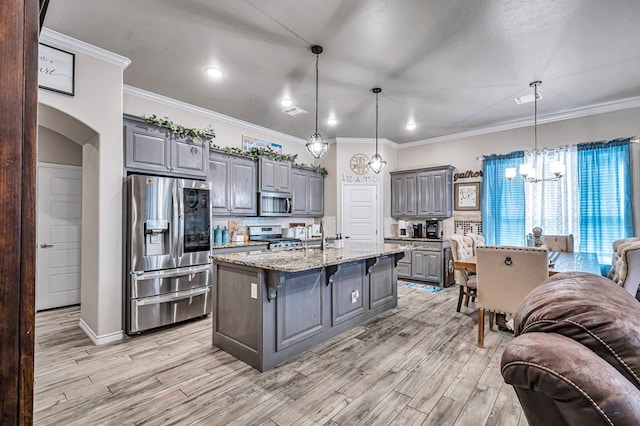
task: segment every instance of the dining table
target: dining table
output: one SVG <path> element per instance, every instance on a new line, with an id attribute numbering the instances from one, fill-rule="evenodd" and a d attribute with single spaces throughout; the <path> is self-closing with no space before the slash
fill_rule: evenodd
<path id="1" fill-rule="evenodd" d="M 589 252 L 549 252 L 549 276 L 564 272 L 586 272 L 601 275 L 597 254 Z M 459 260 L 454 262 L 454 269 L 472 273 L 476 273 L 476 257 L 475 256 Z"/>

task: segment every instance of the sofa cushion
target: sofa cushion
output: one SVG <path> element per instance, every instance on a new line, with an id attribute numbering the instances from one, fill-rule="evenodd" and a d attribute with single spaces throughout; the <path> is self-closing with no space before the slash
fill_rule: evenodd
<path id="1" fill-rule="evenodd" d="M 587 347 L 614 367 L 640 390 L 640 303 L 622 288 L 607 278 L 592 274 L 575 272 L 557 274 L 546 280 L 526 297 L 518 309 L 514 320 L 516 336 L 526 333 L 537 332 L 561 334 Z"/>

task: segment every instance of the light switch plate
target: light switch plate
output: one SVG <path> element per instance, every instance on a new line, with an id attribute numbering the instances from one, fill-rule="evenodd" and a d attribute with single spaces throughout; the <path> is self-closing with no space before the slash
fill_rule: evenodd
<path id="1" fill-rule="evenodd" d="M 251 291 L 250 289 L 252 299 L 257 299 L 258 297 L 257 290 L 258 292 L 258 287 L 256 283 L 251 283 Z"/>

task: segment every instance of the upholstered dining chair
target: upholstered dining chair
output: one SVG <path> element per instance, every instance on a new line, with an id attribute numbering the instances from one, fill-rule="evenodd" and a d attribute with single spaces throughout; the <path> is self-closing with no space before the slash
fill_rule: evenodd
<path id="1" fill-rule="evenodd" d="M 574 250 L 574 241 L 572 233 L 567 235 L 544 235 L 544 245 L 547 246 L 548 250 L 552 252 L 567 252 L 572 253 Z"/>
<path id="2" fill-rule="evenodd" d="M 485 240 L 483 236 L 475 233 L 470 232 L 465 235 L 473 240 L 474 254 L 475 257 L 475 251 L 476 247 L 480 246 L 485 244 Z"/>
<path id="3" fill-rule="evenodd" d="M 476 253 L 478 324 L 478 347 L 484 347 L 484 317 L 485 311 L 489 311 L 489 329 L 493 330 L 493 313 L 515 314 L 518 307 L 528 293 L 548 278 L 548 253 L 546 248 L 522 247 L 484 245 L 477 248 Z"/>
<path id="4" fill-rule="evenodd" d="M 640 298 L 638 291 L 640 286 L 640 241 L 635 237 L 619 242 L 614 242 L 615 253 L 612 268 L 609 274 L 608 278 L 612 280 L 622 287 L 635 298 Z"/>
<path id="5" fill-rule="evenodd" d="M 465 306 L 468 307 L 469 299 L 475 300 L 476 294 L 476 283 L 475 276 L 471 277 L 466 271 L 454 270 L 454 280 L 459 286 L 459 296 L 457 306 L 457 312 L 460 312 L 463 299 L 465 300 Z M 450 239 L 452 256 L 455 261 L 462 260 L 473 256 L 473 240 L 467 236 L 457 235 L 452 235 Z"/>

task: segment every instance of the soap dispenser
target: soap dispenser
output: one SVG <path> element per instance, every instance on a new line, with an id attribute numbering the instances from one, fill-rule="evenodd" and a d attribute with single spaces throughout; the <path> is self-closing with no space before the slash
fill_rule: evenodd
<path id="1" fill-rule="evenodd" d="M 222 243 L 229 243 L 229 231 L 227 228 L 227 226 L 224 226 L 224 228 L 222 232 Z"/>
<path id="2" fill-rule="evenodd" d="M 222 231 L 218 225 L 215 230 L 214 233 L 214 242 L 215 244 L 219 244 L 222 243 Z"/>

